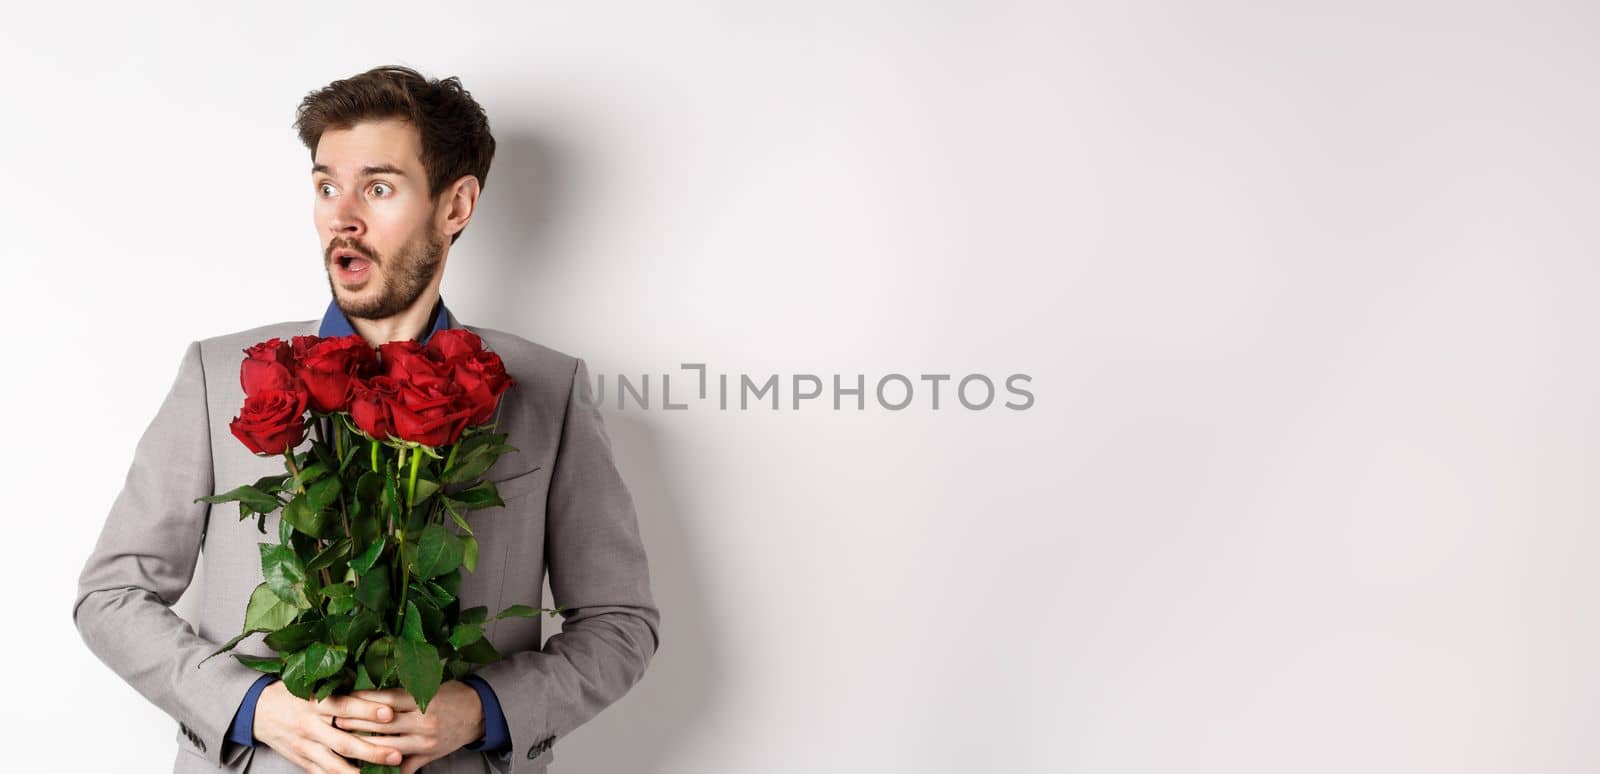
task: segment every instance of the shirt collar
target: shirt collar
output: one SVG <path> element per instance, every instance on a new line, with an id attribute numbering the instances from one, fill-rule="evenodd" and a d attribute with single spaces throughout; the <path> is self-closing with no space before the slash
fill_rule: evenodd
<path id="1" fill-rule="evenodd" d="M 322 319 L 317 335 L 321 337 L 337 337 L 355 335 L 356 332 L 346 316 L 339 308 L 336 301 L 331 300 Z M 441 297 L 436 303 L 426 330 L 418 343 L 425 344 L 433 334 L 450 327 L 450 315 L 444 304 Z"/>

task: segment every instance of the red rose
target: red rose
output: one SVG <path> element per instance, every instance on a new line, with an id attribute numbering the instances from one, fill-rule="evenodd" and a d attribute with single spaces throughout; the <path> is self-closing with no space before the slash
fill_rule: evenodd
<path id="1" fill-rule="evenodd" d="M 447 362 L 456 357 L 483 351 L 481 339 L 477 335 L 466 329 L 448 329 L 432 334 L 425 349 L 439 362 Z"/>
<path id="2" fill-rule="evenodd" d="M 380 441 L 387 440 L 394 435 L 394 426 L 387 403 L 397 395 L 398 389 L 394 381 L 387 376 L 376 376 L 369 380 L 356 380 L 352 389 L 353 393 L 350 403 L 350 412 L 352 419 L 361 430 L 369 436 Z"/>
<path id="3" fill-rule="evenodd" d="M 303 358 L 310 350 L 313 347 L 324 340 L 320 336 L 310 335 L 304 336 L 294 336 L 291 341 L 291 350 L 293 360 L 297 361 Z"/>
<path id="4" fill-rule="evenodd" d="M 307 395 L 303 390 L 268 389 L 247 397 L 240 415 L 229 424 L 231 432 L 254 453 L 260 455 L 282 454 L 298 445 L 305 437 L 304 413 L 307 405 Z"/>
<path id="5" fill-rule="evenodd" d="M 394 426 L 394 435 L 404 440 L 434 447 L 456 443 L 474 412 L 475 406 L 460 385 L 442 378 L 435 378 L 421 382 L 406 382 L 396 379 L 397 392 L 393 397 L 384 397 Z"/>
<path id="6" fill-rule="evenodd" d="M 293 363 L 290 346 L 278 338 L 273 338 L 243 350 L 247 357 L 241 362 L 240 376 L 241 386 L 248 397 L 268 390 L 285 390 L 294 388 Z"/>
<path id="7" fill-rule="evenodd" d="M 365 375 L 375 368 L 377 360 L 375 351 L 358 335 L 320 339 L 307 345 L 302 352 L 296 352 L 296 373 L 308 392 L 311 407 L 318 412 L 344 411 L 349 407 L 351 387 L 358 377 Z M 312 337 L 297 337 L 297 346 L 300 339 Z"/>
<path id="8" fill-rule="evenodd" d="M 466 393 L 474 407 L 474 412 L 469 420 L 469 425 L 485 424 L 492 419 L 499 403 L 500 396 L 512 385 L 513 381 L 506 372 L 501 358 L 493 352 L 478 351 L 460 356 L 451 361 L 454 379 Z"/>
<path id="9" fill-rule="evenodd" d="M 402 384 L 409 383 L 431 384 L 444 378 L 448 372 L 441 360 L 437 360 L 434 355 L 414 340 L 388 342 L 379 347 L 384 366 L 384 374 Z"/>

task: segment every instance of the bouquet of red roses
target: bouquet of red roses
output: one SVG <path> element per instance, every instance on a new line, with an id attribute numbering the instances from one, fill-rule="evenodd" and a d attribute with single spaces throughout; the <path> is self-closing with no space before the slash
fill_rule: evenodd
<path id="1" fill-rule="evenodd" d="M 280 510 L 279 542 L 259 545 L 264 579 L 248 600 L 243 631 L 211 655 L 227 652 L 252 633 L 266 633 L 265 644 L 279 654 L 270 658 L 233 654 L 246 667 L 280 675 L 288 690 L 302 699 L 320 700 L 334 693 L 401 685 L 424 711 L 447 672 L 453 680 L 501 656 L 484 636 L 487 608 L 461 609 L 457 596 L 463 570 L 475 571 L 479 547 L 463 513 L 503 504 L 493 483 L 482 478 L 499 457 L 512 449 L 492 427 L 502 394 L 513 384 L 498 355 L 484 350 L 478 336 L 463 329 L 435 332 L 425 347 L 414 341 L 391 342 L 375 350 L 358 336 L 274 338 L 246 349 L 240 375 L 246 401 L 229 429 L 253 454 L 283 456 L 286 471 L 202 500 L 209 503 L 238 502 L 241 520 L 253 516 L 264 535 L 266 515 Z M 535 616 L 545 609 L 515 604 L 494 617 Z M 315 438 L 306 451 L 295 453 L 311 432 Z"/>

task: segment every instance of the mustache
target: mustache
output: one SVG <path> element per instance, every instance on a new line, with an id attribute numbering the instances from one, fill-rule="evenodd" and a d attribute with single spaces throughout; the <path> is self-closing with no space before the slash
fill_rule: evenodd
<path id="1" fill-rule="evenodd" d="M 359 253 L 374 264 L 381 264 L 382 260 L 376 252 L 366 245 L 358 240 L 348 239 L 340 237 L 331 241 L 325 249 L 324 254 L 324 265 L 331 265 L 334 253 L 342 249 L 347 249 Z"/>

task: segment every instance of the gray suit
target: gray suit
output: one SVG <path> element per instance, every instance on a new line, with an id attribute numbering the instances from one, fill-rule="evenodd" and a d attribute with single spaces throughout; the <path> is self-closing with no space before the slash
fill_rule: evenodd
<path id="1" fill-rule="evenodd" d="M 519 451 L 505 454 L 489 472 L 507 506 L 475 512 L 468 518 L 482 546 L 477 573 L 466 574 L 459 590 L 463 606 L 484 605 L 493 613 L 513 604 L 568 608 L 562 631 L 540 647 L 543 616 L 491 622 L 486 634 L 505 659 L 475 671 L 492 686 L 507 718 L 513 745 L 509 758 L 461 750 L 426 766 L 424 772 L 543 772 L 553 757 L 551 745 L 619 699 L 641 678 L 658 646 L 659 620 L 632 498 L 618 472 L 583 360 L 502 332 L 462 326 L 452 318 L 449 327 L 468 327 L 502 358 L 517 384 L 506 393 L 497 426 Z M 192 343 L 162 407 L 140 440 L 125 484 L 82 571 L 73 612 L 76 625 L 91 650 L 136 690 L 179 722 L 176 771 L 293 772 L 299 769 L 264 743 L 248 749 L 224 739 L 247 688 L 261 675 L 226 655 L 196 664 L 242 629 L 246 601 L 262 578 L 257 543 L 276 542 L 278 514 L 269 515 L 263 536 L 253 520 L 239 521 L 236 504 L 195 504 L 193 499 L 282 471 L 282 459 L 254 457 L 227 429 L 244 400 L 238 377 L 243 348 L 262 340 L 317 333 L 317 320 L 273 325 Z M 185 621 L 169 608 L 190 586 L 201 553 L 196 621 Z M 257 633 L 241 642 L 234 652 L 273 655 Z M 547 564 L 554 604 L 540 599 Z"/>

